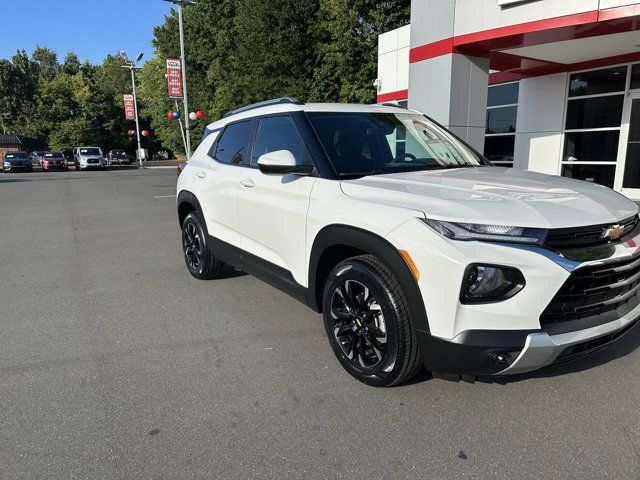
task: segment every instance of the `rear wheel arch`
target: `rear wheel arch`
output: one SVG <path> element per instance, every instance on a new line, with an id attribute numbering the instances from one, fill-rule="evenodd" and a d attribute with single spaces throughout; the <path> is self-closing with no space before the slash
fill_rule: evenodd
<path id="1" fill-rule="evenodd" d="M 202 216 L 202 209 L 200 204 L 196 196 L 192 193 L 188 191 L 184 190 L 178 194 L 177 206 L 180 225 L 181 228 L 184 220 L 189 213 L 194 212 L 199 212 Z"/>
<path id="2" fill-rule="evenodd" d="M 365 254 L 374 255 L 390 269 L 400 284 L 406 297 L 415 329 L 430 332 L 424 304 L 417 283 L 405 261 L 396 248 L 384 238 L 362 229 L 346 225 L 330 225 L 322 229 L 316 237 L 310 255 L 308 301 L 310 307 L 319 312 L 322 310 L 322 298 L 324 286 L 329 274 L 336 265 L 345 259 Z"/>

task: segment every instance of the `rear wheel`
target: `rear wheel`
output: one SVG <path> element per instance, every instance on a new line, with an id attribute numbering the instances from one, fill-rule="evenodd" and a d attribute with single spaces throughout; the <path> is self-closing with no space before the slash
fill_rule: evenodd
<path id="1" fill-rule="evenodd" d="M 323 313 L 326 332 L 335 355 L 348 373 L 366 384 L 379 387 L 393 386 L 407 380 L 417 373 L 422 365 L 406 301 L 400 285 L 390 270 L 374 256 L 365 255 L 345 260 L 335 267 L 326 282 L 323 298 Z"/>
<path id="2" fill-rule="evenodd" d="M 192 212 L 187 215 L 183 222 L 182 229 L 182 245 L 186 265 L 190 273 L 196 278 L 204 280 L 215 279 L 222 275 L 225 264 L 216 258 L 209 247 L 205 231 L 204 222 L 201 217 L 197 212 Z"/>

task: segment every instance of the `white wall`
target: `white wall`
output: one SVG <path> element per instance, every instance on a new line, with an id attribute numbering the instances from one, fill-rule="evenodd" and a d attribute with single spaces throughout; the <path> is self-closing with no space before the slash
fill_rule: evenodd
<path id="1" fill-rule="evenodd" d="M 409 89 L 409 63 L 410 41 L 410 25 L 380 35 L 378 42 L 378 78 L 382 83 L 379 94 L 389 93 Z"/>
<path id="2" fill-rule="evenodd" d="M 600 7 L 601 9 L 612 8 L 622 6 L 626 6 L 640 3 L 636 1 L 622 0 L 600 0 Z"/>
<path id="3" fill-rule="evenodd" d="M 455 35 L 460 35 L 539 20 L 598 10 L 600 0 L 542 0 L 532 1 L 504 8 L 499 5 L 497 0 L 455 0 Z M 413 0 L 412 5 L 424 2 L 426 0 Z"/>
<path id="4" fill-rule="evenodd" d="M 559 165 L 563 149 L 562 136 L 564 113 L 566 106 L 566 93 L 568 73 L 550 75 L 530 78 L 521 80 L 520 84 L 515 146 L 514 167 L 550 174 L 558 174 Z"/>

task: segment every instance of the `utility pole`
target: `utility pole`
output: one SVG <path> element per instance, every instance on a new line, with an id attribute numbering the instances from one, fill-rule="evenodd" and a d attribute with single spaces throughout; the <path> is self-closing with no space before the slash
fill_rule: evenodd
<path id="1" fill-rule="evenodd" d="M 189 160 L 191 156 L 191 148 L 190 125 L 188 103 L 187 82 L 185 53 L 185 45 L 183 19 L 183 7 L 190 5 L 194 5 L 196 1 L 190 0 L 165 0 L 178 6 L 179 31 L 180 37 L 182 81 L 183 85 L 183 96 L 185 121 L 186 143 L 186 152 L 187 160 Z"/>
<path id="2" fill-rule="evenodd" d="M 134 101 L 135 119 L 136 127 L 137 143 L 138 147 L 137 151 L 137 155 L 139 162 L 139 169 L 144 169 L 142 155 L 141 138 L 139 121 L 138 108 L 135 75 L 135 71 L 142 69 L 139 67 L 137 67 L 137 63 L 143 58 L 144 54 L 140 53 L 135 60 L 125 64 L 122 67 L 130 70 L 131 74 L 132 86 Z"/>

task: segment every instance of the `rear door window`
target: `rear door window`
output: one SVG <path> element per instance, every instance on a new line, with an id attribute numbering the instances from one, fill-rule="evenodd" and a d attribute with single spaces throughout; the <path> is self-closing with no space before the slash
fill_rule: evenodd
<path id="1" fill-rule="evenodd" d="M 215 147 L 213 158 L 220 163 L 238 165 L 242 164 L 246 157 L 252 125 L 251 121 L 245 121 L 230 125 L 225 129 Z"/>

